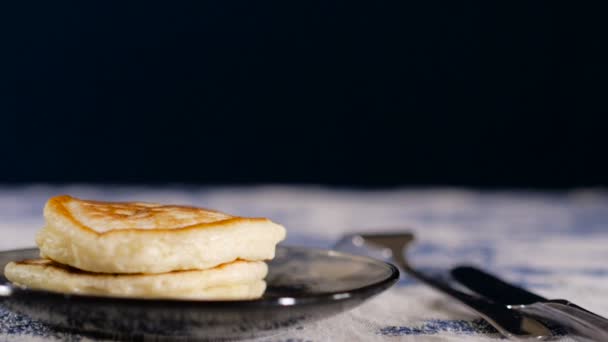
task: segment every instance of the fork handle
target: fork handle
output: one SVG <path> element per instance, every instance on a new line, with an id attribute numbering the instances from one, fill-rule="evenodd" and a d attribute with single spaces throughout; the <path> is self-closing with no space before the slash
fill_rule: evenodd
<path id="1" fill-rule="evenodd" d="M 538 302 L 530 305 L 514 306 L 513 308 L 536 317 L 546 318 L 555 322 L 567 328 L 571 333 L 592 341 L 608 341 L 608 319 L 600 316 L 581 308 L 576 305 L 566 301 L 559 300 L 554 301 Z"/>

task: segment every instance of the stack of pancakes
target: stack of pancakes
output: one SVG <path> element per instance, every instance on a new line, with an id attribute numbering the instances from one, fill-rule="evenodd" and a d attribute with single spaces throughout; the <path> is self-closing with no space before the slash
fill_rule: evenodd
<path id="1" fill-rule="evenodd" d="M 136 202 L 105 202 L 82 200 L 67 196 L 50 198 L 44 209 L 46 224 L 35 238 L 43 259 L 12 262 L 5 267 L 5 276 L 17 285 L 66 293 L 153 298 L 220 299 L 252 299 L 262 296 L 266 286 L 264 279 L 268 270 L 264 261 L 274 257 L 276 244 L 285 238 L 285 228 L 265 218 L 242 218 L 206 209 L 183 206 Z"/>

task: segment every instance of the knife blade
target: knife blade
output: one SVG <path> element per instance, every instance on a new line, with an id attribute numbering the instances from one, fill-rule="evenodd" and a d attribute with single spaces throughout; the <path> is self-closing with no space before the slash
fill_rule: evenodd
<path id="1" fill-rule="evenodd" d="M 560 299 L 550 300 L 522 288 L 506 282 L 480 269 L 470 266 L 461 266 L 453 268 L 450 272 L 452 277 L 461 284 L 473 291 L 497 303 L 503 304 L 510 308 L 558 323 L 568 329 L 575 334 L 593 341 L 608 340 L 608 319 L 587 310 L 566 300 Z"/>

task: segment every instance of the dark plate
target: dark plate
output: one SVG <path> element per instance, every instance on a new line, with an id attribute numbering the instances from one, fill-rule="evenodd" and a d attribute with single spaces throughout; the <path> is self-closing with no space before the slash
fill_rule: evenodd
<path id="1" fill-rule="evenodd" d="M 399 274 L 394 266 L 374 259 L 331 251 L 298 247 L 278 247 L 276 258 L 269 263 L 268 288 L 262 299 L 237 301 L 153 300 L 71 295 L 1 286 L 0 297 L 4 297 L 2 304 L 8 308 L 62 329 L 110 337 L 164 336 L 173 338 L 232 339 L 248 338 L 275 334 L 283 329 L 322 319 L 352 308 L 389 287 L 397 281 Z M 39 257 L 37 248 L 0 252 L 0 268 L 10 261 Z M 6 284 L 6 278 L 1 278 L 0 283 Z"/>

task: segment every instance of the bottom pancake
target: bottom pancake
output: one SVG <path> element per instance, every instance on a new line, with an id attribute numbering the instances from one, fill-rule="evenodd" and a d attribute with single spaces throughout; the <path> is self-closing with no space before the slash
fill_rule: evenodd
<path id="1" fill-rule="evenodd" d="M 159 274 L 110 274 L 86 272 L 45 259 L 39 259 L 8 263 L 5 268 L 5 277 L 17 285 L 35 289 L 74 294 L 145 298 L 189 299 L 226 300 L 252 299 L 261 297 L 265 290 L 266 284 L 263 280 L 267 273 L 267 265 L 262 262 L 237 261 L 206 270 L 179 271 Z"/>

